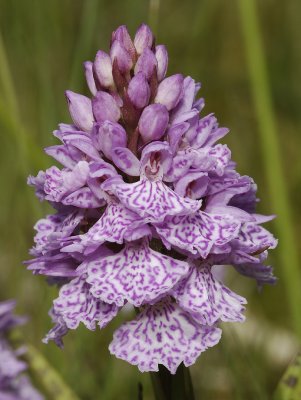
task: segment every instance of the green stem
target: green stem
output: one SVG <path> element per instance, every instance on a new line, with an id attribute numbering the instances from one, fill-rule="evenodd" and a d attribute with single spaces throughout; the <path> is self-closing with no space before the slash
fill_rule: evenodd
<path id="1" fill-rule="evenodd" d="M 269 188 L 271 205 L 273 210 L 277 213 L 278 217 L 275 221 L 277 232 L 279 239 L 279 253 L 281 265 L 281 272 L 283 276 L 291 317 L 296 332 L 301 338 L 301 315 L 300 311 L 301 297 L 301 276 L 299 268 L 299 260 L 293 226 L 287 187 L 283 171 L 280 149 L 276 128 L 276 124 L 268 78 L 266 61 L 261 36 L 255 0 L 238 0 L 241 24 L 244 38 L 244 44 L 248 64 L 252 94 L 257 118 L 265 170 Z"/>
<path id="2" fill-rule="evenodd" d="M 182 363 L 178 368 L 176 374 L 172 375 L 165 367 L 161 366 L 159 368 L 159 372 L 151 373 L 151 378 L 154 390 L 156 400 L 195 400 L 193 389 L 190 373 L 188 367 L 187 369 Z"/>

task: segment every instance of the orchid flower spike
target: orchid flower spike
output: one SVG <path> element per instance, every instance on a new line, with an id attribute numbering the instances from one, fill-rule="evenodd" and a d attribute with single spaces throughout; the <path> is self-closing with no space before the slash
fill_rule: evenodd
<path id="1" fill-rule="evenodd" d="M 264 264 L 269 250 L 275 248 L 277 241 L 261 224 L 273 218 L 256 214 L 256 186 L 252 178 L 240 175 L 236 170 L 229 148 L 218 141 L 229 132 L 226 128 L 220 127 L 214 114 L 199 116 L 205 101 L 197 96 L 201 86 L 190 77 L 177 74 L 166 77 L 168 57 L 165 45 L 154 45 L 154 37 L 149 27 L 143 23 L 132 40 L 125 25 L 113 32 L 109 54 L 99 50 L 94 61 L 83 63 L 91 98 L 67 90 L 66 95 L 72 123 L 60 125 L 54 134 L 62 143 L 47 148 L 45 152 L 61 164 L 61 168 L 54 166 L 27 180 L 35 188 L 38 199 L 50 202 L 55 212 L 36 222 L 35 244 L 31 251 L 32 259 L 26 263 L 33 274 L 41 274 L 61 288 L 50 312 L 54 325 L 44 339 L 46 343 L 52 340 L 62 347 L 62 337 L 82 323 L 89 329 L 104 328 L 128 303 L 137 309 L 138 315 L 118 328 L 109 347 L 111 353 L 145 371 L 157 371 L 161 363 L 174 375 L 181 362 L 186 366 L 193 365 L 201 353 L 219 342 L 221 335 L 220 322 L 243 322 L 246 299 L 230 290 L 214 273 L 214 265 L 232 265 L 236 272 L 254 279 L 260 286 L 276 282 L 271 267 Z"/>

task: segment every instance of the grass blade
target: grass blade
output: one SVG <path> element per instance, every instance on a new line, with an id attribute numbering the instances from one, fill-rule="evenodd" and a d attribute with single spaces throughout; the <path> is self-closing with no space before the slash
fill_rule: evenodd
<path id="1" fill-rule="evenodd" d="M 38 350 L 34 347 L 30 345 L 26 345 L 27 352 L 25 357 L 29 365 L 30 369 L 39 383 L 45 390 L 51 399 L 60 400 L 80 400 L 75 394 L 66 384 L 56 370 L 54 370 L 48 362 Z"/>
<path id="2" fill-rule="evenodd" d="M 271 99 L 265 56 L 261 36 L 255 0 L 238 0 L 241 24 L 246 52 L 247 61 L 254 104 L 259 128 L 260 140 L 264 163 L 265 172 L 269 188 L 271 205 L 273 210 L 279 217 L 275 220 L 275 225 L 279 239 L 279 256 L 281 264 L 281 272 L 284 280 L 291 318 L 295 330 L 301 339 L 301 315 L 300 311 L 301 297 L 301 276 L 299 268 L 299 264 L 297 248 L 295 239 L 289 200 L 282 166 L 274 112 Z"/>

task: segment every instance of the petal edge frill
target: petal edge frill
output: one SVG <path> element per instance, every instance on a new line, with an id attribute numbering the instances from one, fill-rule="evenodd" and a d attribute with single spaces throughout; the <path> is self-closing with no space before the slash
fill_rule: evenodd
<path id="1" fill-rule="evenodd" d="M 182 361 L 186 367 L 193 364 L 201 353 L 219 342 L 221 335 L 221 329 L 214 327 L 202 326 L 197 323 L 184 311 L 175 303 L 168 299 L 167 301 L 159 303 L 153 306 L 147 306 L 135 319 L 124 324 L 115 331 L 113 340 L 109 346 L 109 351 L 117 357 L 137 366 L 141 372 L 155 371 L 159 371 L 159 364 L 164 365 L 173 375 Z"/>

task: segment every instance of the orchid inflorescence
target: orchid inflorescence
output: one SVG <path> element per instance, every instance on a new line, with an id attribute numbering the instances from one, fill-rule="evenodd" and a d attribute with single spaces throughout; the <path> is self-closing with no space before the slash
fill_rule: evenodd
<path id="1" fill-rule="evenodd" d="M 16 326 L 22 324 L 27 320 L 23 317 L 16 316 L 12 313 L 15 307 L 15 301 L 11 300 L 0 302 L 0 400 L 43 400 L 43 397 L 33 386 L 28 375 L 26 374 L 27 366 L 26 362 L 20 358 L 26 351 L 26 347 L 21 347 L 15 350 L 11 346 L 8 340 L 9 331 Z"/>
<path id="2" fill-rule="evenodd" d="M 255 279 L 259 286 L 276 282 L 271 267 L 264 264 L 269 248 L 276 247 L 276 240 L 261 224 L 274 218 L 255 213 L 257 187 L 252 179 L 236 172 L 229 148 L 224 144 L 216 143 L 228 133 L 228 129 L 219 126 L 213 113 L 200 118 L 199 114 L 204 106 L 204 100 L 196 97 L 201 85 L 190 77 L 177 74 L 165 78 L 169 58 L 165 46 L 156 44 L 149 26 L 142 24 L 132 41 L 125 25 L 113 32 L 109 54 L 98 50 L 94 62 L 84 62 L 85 75 L 93 99 L 67 90 L 66 96 L 73 124 L 60 124 L 54 135 L 63 143 L 46 148 L 46 153 L 62 164 L 63 168 L 53 166 L 28 179 L 40 200 L 47 200 L 56 212 L 37 222 L 35 241 L 28 267 L 36 274 L 45 275 L 49 282 L 60 285 L 59 297 L 54 300 L 50 314 L 55 324 L 43 341 L 53 340 L 62 347 L 62 338 L 71 329 L 76 329 L 81 322 L 90 330 L 105 327 L 127 303 L 132 305 L 138 314 L 134 320 L 125 323 L 117 329 L 109 349 L 111 353 L 139 367 L 140 371 L 157 371 L 161 363 L 174 374 L 181 363 L 192 365 L 203 351 L 217 344 L 221 336 L 220 321 L 243 321 L 246 300 L 229 289 L 214 275 L 212 268 L 217 265 L 231 265 L 241 274 Z"/>

